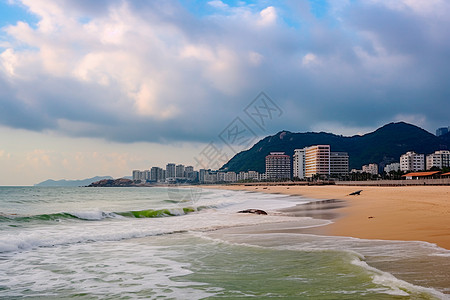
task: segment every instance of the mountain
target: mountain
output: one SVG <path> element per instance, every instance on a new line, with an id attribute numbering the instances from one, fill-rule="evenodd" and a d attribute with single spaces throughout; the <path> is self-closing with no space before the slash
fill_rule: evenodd
<path id="1" fill-rule="evenodd" d="M 110 176 L 96 176 L 96 177 L 80 180 L 59 180 L 57 181 L 50 179 L 34 185 L 34 186 L 45 187 L 60 187 L 87 186 L 94 182 L 99 181 L 105 179 L 112 179 L 112 177 Z"/>
<path id="2" fill-rule="evenodd" d="M 221 168 L 223 169 L 236 172 L 254 170 L 262 173 L 265 172 L 265 158 L 270 152 L 283 151 L 288 155 L 293 156 L 294 150 L 313 145 L 324 144 L 330 145 L 331 151 L 336 152 L 342 151 L 349 153 L 349 159 L 350 169 L 360 169 L 363 164 L 376 163 L 381 166 L 393 162 L 398 162 L 401 155 L 409 151 L 414 151 L 418 153 L 427 154 L 431 153 L 437 150 L 450 149 L 450 134 L 438 137 L 414 125 L 402 122 L 386 124 L 373 132 L 361 136 L 357 135 L 349 137 L 322 132 L 293 133 L 288 131 L 282 131 L 272 136 L 269 136 L 261 140 L 248 150 L 238 153 Z"/>

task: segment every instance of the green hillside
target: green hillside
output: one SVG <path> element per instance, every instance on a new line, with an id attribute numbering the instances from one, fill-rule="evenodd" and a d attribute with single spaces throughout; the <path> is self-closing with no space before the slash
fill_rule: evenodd
<path id="1" fill-rule="evenodd" d="M 362 165 L 372 163 L 383 165 L 392 162 L 398 162 L 400 156 L 408 151 L 416 151 L 417 153 L 428 154 L 441 149 L 450 149 L 450 134 L 440 137 L 438 137 L 416 126 L 402 122 L 388 124 L 380 128 L 373 132 L 360 136 L 359 135 L 348 137 L 323 132 L 317 133 L 312 132 L 302 133 L 294 133 L 287 131 L 282 131 L 272 136 L 269 136 L 261 140 L 250 149 L 237 154 L 227 163 L 221 168 L 227 170 L 236 172 L 254 170 L 262 173 L 265 172 L 265 156 L 274 151 L 282 151 L 291 156 L 294 154 L 294 149 L 302 148 L 313 145 L 322 144 L 329 144 L 333 152 L 341 151 L 348 152 L 350 159 L 350 169 L 355 168 L 360 169 Z"/>

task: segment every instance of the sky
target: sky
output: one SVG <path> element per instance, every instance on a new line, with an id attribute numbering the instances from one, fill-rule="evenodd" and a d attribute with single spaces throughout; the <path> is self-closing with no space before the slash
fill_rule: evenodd
<path id="1" fill-rule="evenodd" d="M 437 128 L 450 125 L 450 2 L 445 0 L 302 0 L 262 1 L 130 0 L 0 0 L 0 185 L 31 185 L 47 179 L 81 179 L 98 175 L 129 176 L 133 169 L 148 169 L 153 166 L 163 167 L 169 162 L 202 167 L 213 167 L 212 154 L 224 160 L 249 147 L 260 138 L 284 130 L 295 132 L 323 131 L 346 135 L 365 134 L 389 122 L 406 121 L 434 133 Z M 244 133 L 244 139 L 230 134 L 234 131 Z"/>

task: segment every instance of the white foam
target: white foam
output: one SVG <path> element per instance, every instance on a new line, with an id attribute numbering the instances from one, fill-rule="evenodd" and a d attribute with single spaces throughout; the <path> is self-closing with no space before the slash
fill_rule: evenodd
<path id="1" fill-rule="evenodd" d="M 228 213 L 212 210 L 203 210 L 202 212 L 174 217 L 160 218 L 149 218 L 137 219 L 133 218 L 115 219 L 105 219 L 100 222 L 85 222 L 81 225 L 79 222 L 75 223 L 60 223 L 57 225 L 50 225 L 24 229 L 17 233 L 4 233 L 0 232 L 0 252 L 5 252 L 27 250 L 42 246 L 46 247 L 58 245 L 92 242 L 95 241 L 114 241 L 126 239 L 188 231 L 205 231 L 228 227 L 269 223 L 279 222 L 298 221 L 298 218 L 281 216 L 262 216 L 247 214 Z M 85 218 L 97 219 L 103 216 L 100 214 L 80 214 Z"/>
<path id="2" fill-rule="evenodd" d="M 121 242 L 119 243 L 78 244 L 70 247 L 57 247 L 49 249 L 41 249 L 31 252 L 23 252 L 2 263 L 0 271 L 0 279 L 3 287 L 2 296 L 9 298 L 15 297 L 19 298 L 35 296 L 41 298 L 63 297 L 87 292 L 91 298 L 118 298 L 125 297 L 136 298 L 137 293 L 146 293 L 149 298 L 158 296 L 179 299 L 201 299 L 216 294 L 211 290 L 205 291 L 197 287 L 205 286 L 203 283 L 171 280 L 174 277 L 192 274 L 189 263 L 182 263 L 165 257 L 176 257 L 177 253 L 162 247 L 157 247 L 142 243 L 131 243 Z"/>
<path id="3" fill-rule="evenodd" d="M 448 299 L 446 295 L 436 290 L 429 288 L 418 286 L 399 279 L 387 272 L 384 272 L 380 270 L 370 266 L 365 262 L 356 258 L 351 261 L 352 264 L 364 268 L 372 274 L 372 280 L 375 284 L 384 286 L 389 288 L 385 293 L 398 296 L 412 296 L 410 295 L 418 292 L 428 294 L 439 298 L 440 299 Z"/>

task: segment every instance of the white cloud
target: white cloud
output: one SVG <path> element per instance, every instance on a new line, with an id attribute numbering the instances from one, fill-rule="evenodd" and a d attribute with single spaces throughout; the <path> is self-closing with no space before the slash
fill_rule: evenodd
<path id="1" fill-rule="evenodd" d="M 313 53 L 309 53 L 304 56 L 303 55 L 302 61 L 302 65 L 307 66 L 311 66 L 315 65 L 320 64 L 320 61 L 317 56 Z"/>
<path id="2" fill-rule="evenodd" d="M 275 24 L 277 20 L 277 13 L 275 7 L 271 6 L 269 6 L 261 11 L 260 14 L 260 18 L 258 21 L 258 25 L 263 26 L 269 26 Z"/>
<path id="3" fill-rule="evenodd" d="M 214 1 L 209 1 L 208 3 L 209 5 L 214 7 L 217 8 L 222 8 L 220 9 L 228 8 L 229 6 L 223 2 L 219 0 L 212 0 Z"/>

